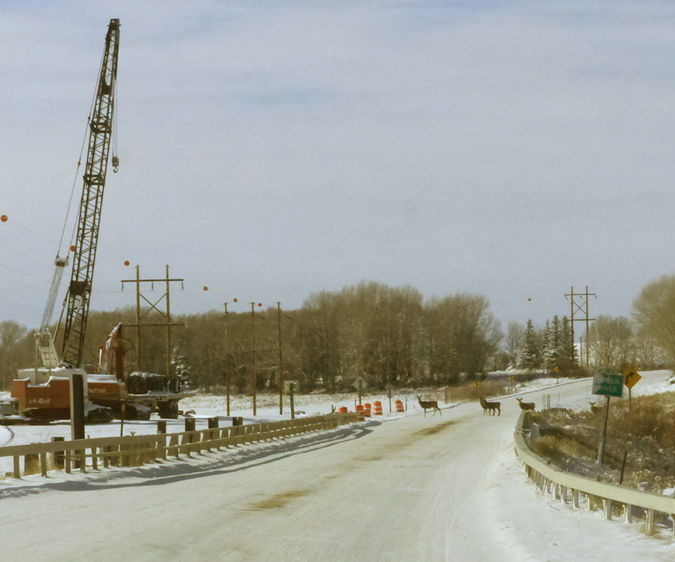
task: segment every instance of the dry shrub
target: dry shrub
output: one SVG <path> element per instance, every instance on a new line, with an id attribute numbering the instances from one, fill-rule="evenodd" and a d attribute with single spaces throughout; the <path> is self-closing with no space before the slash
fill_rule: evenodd
<path id="1" fill-rule="evenodd" d="M 471 382 L 456 386 L 447 387 L 445 390 L 445 402 L 449 403 L 473 401 L 478 401 L 479 396 L 487 397 L 503 395 L 507 393 L 507 383 L 498 381 L 483 381 L 477 389 L 475 383 Z"/>
<path id="2" fill-rule="evenodd" d="M 574 439 L 562 436 L 546 435 L 536 440 L 532 445 L 532 449 L 541 456 L 548 458 L 573 457 L 591 459 L 593 458 L 593 450 L 588 448 L 587 446 Z"/>
<path id="3" fill-rule="evenodd" d="M 624 486 L 635 487 L 642 482 L 649 482 L 658 490 L 675 486 L 675 392 L 668 392 L 633 399 L 630 414 L 627 400 L 611 400 L 610 405 L 610 415 L 602 474 L 596 474 L 615 482 L 619 482 L 625 451 L 627 454 L 623 482 Z M 588 476 L 593 474 L 589 469 L 597 453 L 601 414 L 593 414 L 588 411 L 572 411 L 545 410 L 528 416 L 533 423 L 550 424 L 558 428 L 559 434 L 543 436 L 530 445 L 532 449 L 567 470 Z"/>
<path id="4" fill-rule="evenodd" d="M 561 452 L 559 440 L 553 436 L 543 436 L 532 443 L 531 448 L 534 452 L 543 457 L 548 458 L 553 458 L 559 456 Z"/>
<path id="5" fill-rule="evenodd" d="M 639 397 L 632 400 L 632 407 L 629 413 L 627 401 L 622 401 L 615 407 L 610 409 L 613 419 L 622 429 L 630 434 L 644 438 L 652 438 L 660 447 L 675 448 L 675 392 L 669 392 L 660 394 Z"/>

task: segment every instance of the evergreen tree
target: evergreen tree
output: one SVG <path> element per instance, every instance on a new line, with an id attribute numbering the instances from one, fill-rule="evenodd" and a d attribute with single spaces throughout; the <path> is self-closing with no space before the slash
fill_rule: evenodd
<path id="1" fill-rule="evenodd" d="M 553 365 L 551 358 L 553 354 L 552 351 L 552 330 L 551 325 L 549 320 L 546 320 L 546 322 L 542 337 L 543 344 L 542 349 L 542 365 L 547 373 L 549 372 Z"/>
<path id="2" fill-rule="evenodd" d="M 520 367 L 526 369 L 534 369 L 540 367 L 541 363 L 541 353 L 537 336 L 533 322 L 530 318 L 527 322 L 524 345 L 520 363 Z"/>
<path id="3" fill-rule="evenodd" d="M 559 345 L 559 357 L 561 361 L 570 364 L 576 364 L 577 354 L 574 342 L 572 329 L 570 320 L 565 316 L 562 321 L 561 335 Z"/>
<path id="4" fill-rule="evenodd" d="M 549 358 L 550 362 L 550 366 L 554 367 L 558 365 L 560 356 L 561 334 L 561 325 L 560 320 L 557 315 L 555 315 L 552 322 L 551 329 L 550 356 Z"/>

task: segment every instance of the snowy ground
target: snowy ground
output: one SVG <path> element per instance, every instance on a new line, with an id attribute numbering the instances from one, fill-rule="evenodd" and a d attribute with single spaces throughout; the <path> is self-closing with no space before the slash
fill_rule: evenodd
<path id="1" fill-rule="evenodd" d="M 582 509 L 576 511 L 547 495 L 541 494 L 538 489 L 527 480 L 523 468 L 511 449 L 501 456 L 492 476 L 494 493 L 490 494 L 494 507 L 493 531 L 499 536 L 505 551 L 515 554 L 514 559 L 533 562 L 578 560 L 583 561 L 605 561 L 610 560 L 619 562 L 654 561 L 675 561 L 675 542 L 664 529 L 658 537 L 649 537 L 641 533 L 642 522 L 636 520 L 631 524 L 615 520 L 609 522 L 605 520 L 601 511 L 590 512 Z"/>
<path id="2" fill-rule="evenodd" d="M 639 532 L 639 523 L 605 522 L 599 512 L 574 511 L 549 497 L 543 496 L 526 480 L 521 466 L 513 453 L 511 437 L 518 410 L 515 400 L 504 396 L 502 419 L 481 417 L 475 404 L 445 405 L 439 400 L 444 410 L 443 420 L 428 413 L 424 419 L 411 394 L 406 396 L 409 409 L 405 414 L 389 414 L 388 399 L 382 396 L 366 396 L 367 401 L 381 400 L 385 409 L 384 424 L 362 424 L 350 430 L 339 430 L 323 436 L 313 435 L 258 445 L 192 459 L 136 469 L 119 469 L 66 476 L 55 473 L 46 480 L 34 475 L 19 481 L 10 479 L 0 482 L 0 511 L 7 529 L 29 536 L 25 522 L 31 511 L 62 509 L 75 518 L 80 495 L 68 491 L 97 489 L 122 492 L 151 481 L 159 485 L 184 481 L 198 487 L 201 475 L 227 473 L 229 482 L 248 465 L 259 471 L 276 459 L 289 459 L 298 454 L 312 460 L 322 474 L 331 467 L 348 483 L 347 489 L 358 488 L 367 476 L 366 470 L 352 461 L 331 459 L 329 443 L 341 442 L 352 448 L 367 441 L 358 437 L 380 433 L 392 440 L 407 427 L 421 427 L 415 433 L 436 427 L 440 433 L 424 438 L 431 446 L 427 456 L 421 457 L 419 451 L 412 451 L 405 464 L 406 484 L 400 487 L 398 468 L 393 467 L 391 476 L 386 473 L 381 477 L 391 483 L 412 511 L 415 502 L 423 504 L 439 493 L 455 494 L 455 499 L 445 499 L 434 508 L 435 518 L 427 520 L 415 510 L 406 515 L 410 528 L 435 525 L 434 532 L 441 526 L 449 533 L 442 546 L 425 550 L 428 559 L 463 560 L 459 552 L 472 553 L 472 560 L 495 560 L 497 547 L 500 560 L 622 560 L 675 560 L 675 543 L 669 538 L 647 538 Z M 547 384 L 555 384 L 555 379 L 545 381 L 541 379 L 517 389 L 539 404 L 548 396 L 552 406 L 586 407 L 590 397 L 590 382 L 563 381 L 557 386 L 546 388 Z M 0 429 L 0 445 L 45 440 L 52 434 L 68 435 L 68 425 L 54 424 L 47 426 L 16 426 Z M 353 410 L 353 399 L 339 401 L 336 396 L 311 395 L 296 397 L 296 409 L 310 415 L 329 412 L 332 406 L 347 406 Z M 224 414 L 225 397 L 199 396 L 180 404 L 183 409 L 194 409 L 201 424 L 210 416 Z M 634 389 L 634 395 L 675 390 L 668 382 L 670 372 L 650 372 Z M 430 470 L 445 439 L 450 439 L 451 456 L 445 451 L 430 493 L 423 482 L 433 476 L 410 479 L 420 470 Z M 277 399 L 273 396 L 269 404 L 259 396 L 259 418 L 276 419 L 280 418 Z M 473 439 L 492 435 L 493 447 L 482 454 L 466 447 L 475 442 L 464 435 L 478 431 Z M 232 402 L 232 415 L 251 416 L 250 399 L 239 397 Z M 391 520 L 382 532 L 403 537 L 406 532 L 400 519 L 390 514 Z M 119 435 L 119 423 L 101 426 L 87 426 L 87 433 Z M 125 424 L 123 432 L 155 432 L 156 422 Z M 467 542 L 475 541 L 482 532 L 487 538 L 484 547 L 459 547 L 457 541 L 465 533 Z M 383 444 L 379 451 L 373 443 L 363 461 L 373 461 L 392 448 Z M 242 480 L 243 492 L 257 496 L 261 491 Z M 322 518 L 329 506 L 315 505 L 316 517 Z M 176 420 L 168 431 L 182 431 L 183 420 Z M 255 508 L 259 522 L 265 529 L 266 514 Z M 462 497 L 463 485 L 470 483 L 474 493 Z M 58 494 L 59 508 L 50 503 L 50 491 Z M 462 513 L 469 521 L 458 520 L 448 509 Z M 444 473 L 443 465 L 466 458 Z M 331 519 L 348 526 L 350 522 L 334 514 Z M 349 527 L 344 543 L 351 542 L 350 533 L 357 533 L 356 528 Z M 198 560 L 207 558 L 187 555 L 175 559 Z M 365 523 L 369 520 L 370 511 L 359 511 Z M 137 559 L 155 560 L 160 557 L 147 555 Z M 389 513 L 395 504 L 385 505 L 383 512 Z M 337 551 L 323 559 L 338 559 Z M 377 559 L 397 559 L 395 553 Z M 425 535 L 417 539 L 421 541 L 435 540 Z M 444 425 L 451 421 L 458 424 L 456 428 Z M 300 559 L 281 555 L 280 560 Z M 299 471 L 301 465 L 294 464 L 292 471 Z M 231 520 L 228 525 L 239 525 L 238 520 Z M 359 493 L 365 496 L 370 490 L 366 488 Z M 75 524 L 84 524 L 82 519 L 74 519 Z M 382 520 L 382 512 L 372 516 Z M 272 473 L 265 471 L 265 478 L 271 478 Z M 277 485 L 290 485 L 285 479 Z M 344 470 L 355 470 L 353 477 Z M 280 467 L 291 460 L 279 461 Z M 284 478 L 277 470 L 273 473 L 280 478 Z M 401 457 L 407 449 L 401 445 Z M 62 560 L 57 554 L 50 559 Z M 367 551 L 367 543 L 359 546 Z M 346 548 L 343 554 L 354 553 Z M 148 511 L 155 517 L 159 512 Z"/>
<path id="3" fill-rule="evenodd" d="M 288 396 L 284 397 L 283 415 L 279 413 L 279 396 L 272 394 L 262 394 L 257 397 L 256 418 L 252 413 L 252 400 L 250 396 L 236 395 L 231 397 L 229 418 L 225 415 L 227 411 L 225 396 L 200 394 L 180 401 L 180 408 L 185 411 L 193 411 L 197 429 L 207 428 L 208 417 L 219 417 L 219 425 L 230 425 L 232 416 L 242 416 L 245 423 L 290 419 L 290 405 Z M 70 439 L 70 421 L 64 420 L 45 425 L 30 425 L 0 426 L 0 446 L 15 445 L 50 441 L 53 436 L 61 436 Z M 383 418 L 394 418 L 419 413 L 420 409 L 415 394 L 420 394 L 427 399 L 437 399 L 441 407 L 453 407 L 457 404 L 443 404 L 443 392 L 419 391 L 392 393 L 391 399 L 385 394 L 367 394 L 362 398 L 363 403 L 382 402 Z M 357 402 L 357 395 L 316 393 L 295 396 L 295 410 L 297 417 L 327 414 L 343 405 L 353 412 Z M 540 393 L 537 407 L 545 407 L 547 395 L 552 407 L 560 405 L 560 388 L 579 379 L 540 378 L 529 382 L 515 384 L 514 393 L 504 397 L 527 395 L 547 388 L 546 393 Z M 122 428 L 119 419 L 107 424 L 86 425 L 87 437 L 98 437 L 156 433 L 158 419 L 154 414 L 152 419 L 147 421 L 125 421 Z M 670 370 L 652 371 L 633 388 L 633 396 L 637 396 L 670 391 L 675 391 L 675 385 L 667 382 L 673 374 Z M 588 401 L 597 399 L 588 392 L 574 402 L 566 402 L 565 407 L 588 409 Z M 185 431 L 185 420 L 181 417 L 176 420 L 167 420 L 167 431 L 171 433 Z M 11 459 L 0 457 L 0 471 L 11 471 Z M 403 402 L 406 414 L 395 413 L 395 402 L 398 398 Z M 9 392 L 0 392 L 0 400 L 9 397 Z"/>

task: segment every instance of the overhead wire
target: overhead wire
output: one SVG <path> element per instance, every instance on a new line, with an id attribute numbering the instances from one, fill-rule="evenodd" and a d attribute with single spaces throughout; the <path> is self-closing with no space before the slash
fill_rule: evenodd
<path id="1" fill-rule="evenodd" d="M 5 284 L 13 285 L 13 286 L 25 288 L 30 289 L 35 289 L 40 290 L 44 289 L 44 287 L 35 285 L 30 285 L 12 280 L 6 278 L 0 277 L 0 281 L 2 281 L 4 285 Z M 43 280 L 45 279 L 40 279 Z"/>
<path id="2" fill-rule="evenodd" d="M 99 86 L 100 76 L 96 79 L 96 83 L 91 100 L 80 151 L 71 188 L 70 196 L 68 202 L 66 214 L 57 252 L 57 257 L 61 255 L 61 251 L 68 220 L 70 216 L 73 198 L 82 162 L 82 158 L 87 140 L 93 111 Z M 75 220 L 70 240 L 70 246 L 72 246 L 75 239 L 78 221 Z M 99 64 L 99 68 L 101 67 L 103 60 L 103 54 Z"/>
<path id="3" fill-rule="evenodd" d="M 28 249 L 17 246 L 10 245 L 5 242 L 0 242 L 0 245 L 11 251 L 15 252 L 23 257 L 36 263 L 44 266 L 44 262 L 41 261 L 35 258 L 29 253 L 28 254 Z"/>
<path id="4" fill-rule="evenodd" d="M 118 107 L 119 102 L 118 93 L 118 84 L 117 80 L 113 80 L 113 90 L 111 96 L 111 101 L 113 105 L 112 112 L 112 119 L 113 117 L 111 136 L 112 134 L 112 156 L 113 172 L 117 174 L 119 163 L 118 140 L 118 119 L 117 117 L 119 108 Z"/>
<path id="5" fill-rule="evenodd" d="M 2 269 L 10 270 L 21 274 L 41 281 L 45 281 L 46 279 L 45 277 L 41 277 L 12 267 L 7 265 L 2 265 Z"/>
<path id="6" fill-rule="evenodd" d="M 46 234 L 46 233 L 28 228 L 22 221 L 14 219 L 11 223 L 11 227 L 6 231 L 8 236 L 0 240 L 0 246 L 4 247 L 13 252 L 42 266 L 45 266 L 45 262 L 34 257 L 35 256 L 44 253 L 44 245 L 41 241 L 39 246 L 36 245 L 36 241 L 15 232 L 11 229 L 16 228 L 25 231 L 41 239 L 53 240 L 53 237 Z M 18 244 L 15 239 L 19 239 L 22 242 L 27 242 L 31 245 Z M 18 234 L 13 237 L 12 234 Z"/>
<path id="7" fill-rule="evenodd" d="M 46 233 L 41 231 L 35 230 L 26 226 L 20 221 L 13 220 L 12 225 L 26 231 L 39 237 L 51 240 L 51 236 Z"/>
<path id="8" fill-rule="evenodd" d="M 42 321 L 42 327 L 48 326 L 51 321 L 51 317 L 55 304 L 63 270 L 68 260 L 68 253 L 66 258 L 60 258 L 63 245 L 63 241 L 71 211 L 72 204 L 79 173 L 82 163 L 82 158 L 87 142 L 93 112 L 100 84 L 100 73 L 97 78 L 91 100 L 80 151 L 77 163 L 67 207 L 66 215 L 62 230 L 56 257 L 55 262 L 56 267 Z M 74 244 L 77 233 L 79 220 L 74 220 L 68 251 Z M 68 300 L 66 293 L 62 306 L 56 331 L 58 332 Z M 102 54 L 98 68 L 102 68 L 103 60 Z"/>

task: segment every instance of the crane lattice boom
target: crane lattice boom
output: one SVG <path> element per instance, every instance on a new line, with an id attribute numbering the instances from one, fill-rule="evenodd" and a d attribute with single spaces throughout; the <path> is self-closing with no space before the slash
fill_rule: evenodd
<path id="1" fill-rule="evenodd" d="M 119 42 L 120 20 L 111 18 L 105 42 L 105 48 L 92 112 L 89 124 L 90 129 L 86 164 L 83 177 L 83 188 L 80 206 L 71 278 L 68 291 L 62 352 L 61 356 L 63 361 L 77 367 L 81 366 L 84 343 L 100 224 L 102 202 L 105 184 L 113 126 L 113 121 Z M 112 165 L 117 166 L 116 157 Z"/>

